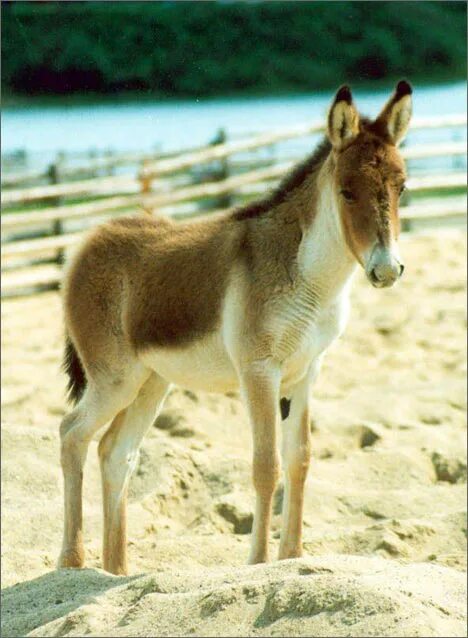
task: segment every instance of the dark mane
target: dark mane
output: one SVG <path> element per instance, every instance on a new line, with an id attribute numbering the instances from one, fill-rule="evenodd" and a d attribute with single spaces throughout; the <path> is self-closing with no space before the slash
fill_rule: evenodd
<path id="1" fill-rule="evenodd" d="M 264 198 L 245 205 L 233 212 L 234 219 L 241 220 L 257 217 L 265 213 L 271 208 L 285 201 L 290 193 L 299 187 L 311 173 L 315 171 L 323 162 L 329 154 L 331 149 L 331 142 L 325 137 L 320 142 L 312 154 L 293 168 L 281 181 L 279 185 Z"/>

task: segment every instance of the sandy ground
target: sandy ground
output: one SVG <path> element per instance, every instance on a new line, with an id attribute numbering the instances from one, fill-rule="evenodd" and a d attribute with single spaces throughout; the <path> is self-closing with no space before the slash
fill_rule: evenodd
<path id="1" fill-rule="evenodd" d="M 330 351 L 313 394 L 313 461 L 307 485 L 304 559 L 246 567 L 253 498 L 250 476 L 250 434 L 244 410 L 238 398 L 174 390 L 162 415 L 145 439 L 138 469 L 132 480 L 129 513 L 130 577 L 113 577 L 100 570 L 101 504 L 96 442 L 91 447 L 85 474 L 85 536 L 88 568 L 84 570 L 54 570 L 62 536 L 62 484 L 59 463 L 58 424 L 65 410 L 64 377 L 60 371 L 62 332 L 59 295 L 52 293 L 3 302 L 2 483 L 2 636 L 466 636 L 465 608 L 466 470 L 465 431 L 466 388 L 465 237 L 460 230 L 405 238 L 401 245 L 407 268 L 404 279 L 393 290 L 374 290 L 359 272 L 353 291 L 353 308 L 347 332 Z M 277 551 L 280 516 L 276 512 L 271 539 L 273 553 Z M 274 509 L 279 512 L 280 491 Z"/>

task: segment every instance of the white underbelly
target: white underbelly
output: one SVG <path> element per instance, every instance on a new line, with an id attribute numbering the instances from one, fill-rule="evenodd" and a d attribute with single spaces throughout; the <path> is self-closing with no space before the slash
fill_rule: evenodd
<path id="1" fill-rule="evenodd" d="M 168 381 L 188 389 L 222 393 L 238 391 L 239 387 L 238 375 L 226 348 L 223 332 L 230 338 L 230 330 L 221 329 L 201 339 L 180 347 L 150 347 L 138 354 L 144 365 L 158 373 Z M 279 364 L 281 369 L 281 392 L 289 389 L 304 377 L 312 363 L 320 357 L 342 330 L 347 317 L 346 304 L 336 306 L 321 314 L 319 319 L 311 322 L 303 331 L 283 320 L 279 326 L 273 326 L 272 333 L 278 335 L 277 340 L 272 339 L 270 354 Z"/>
<path id="2" fill-rule="evenodd" d="M 222 338 L 218 332 L 202 339 L 182 347 L 154 348 L 149 348 L 139 354 L 140 358 L 145 365 L 153 370 L 170 382 L 188 389 L 222 393 L 236 391 L 238 387 L 238 378 L 234 367 L 224 346 Z"/>
<path id="3" fill-rule="evenodd" d="M 207 340 L 181 348 L 152 348 L 139 355 L 144 365 L 153 370 L 170 382 L 190 390 L 222 393 L 239 391 L 238 376 L 232 363 L 225 351 Z M 310 364 L 310 354 L 304 351 L 296 354 L 281 365 L 282 378 L 281 383 L 281 389 L 288 389 L 303 377 L 307 371 Z"/>

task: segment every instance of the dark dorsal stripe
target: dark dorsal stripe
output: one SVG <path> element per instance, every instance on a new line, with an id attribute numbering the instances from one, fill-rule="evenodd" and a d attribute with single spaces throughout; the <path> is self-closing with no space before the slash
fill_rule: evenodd
<path id="1" fill-rule="evenodd" d="M 284 397 L 280 399 L 280 407 L 282 421 L 289 417 L 290 410 L 291 400 Z"/>

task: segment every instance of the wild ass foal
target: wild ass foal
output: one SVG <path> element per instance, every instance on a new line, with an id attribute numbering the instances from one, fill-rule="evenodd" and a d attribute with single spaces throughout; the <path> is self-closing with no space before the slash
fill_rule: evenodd
<path id="1" fill-rule="evenodd" d="M 339 89 L 329 112 L 327 137 L 310 158 L 296 168 L 268 198 L 217 217 L 177 224 L 163 218 L 136 218 L 115 220 L 96 229 L 83 244 L 72 261 L 63 287 L 67 338 L 65 365 L 70 378 L 69 390 L 76 405 L 61 424 L 61 454 L 65 491 L 65 524 L 60 566 L 81 567 L 84 563 L 82 528 L 82 476 L 89 441 L 105 424 L 112 422 L 99 443 L 103 490 L 104 525 L 103 568 L 117 574 L 126 574 L 126 497 L 129 480 L 136 463 L 142 438 L 162 405 L 171 383 L 192 389 L 225 392 L 240 389 L 249 414 L 253 435 L 253 480 L 256 496 L 250 563 L 267 561 L 272 498 L 280 473 L 275 426 L 282 416 L 285 489 L 279 558 L 301 556 L 303 493 L 310 457 L 308 396 L 325 350 L 342 331 L 347 318 L 349 282 L 358 262 L 374 287 L 391 286 L 403 272 L 395 244 L 398 234 L 398 204 L 405 177 L 404 165 L 396 147 L 407 131 L 411 114 L 411 86 L 402 80 L 375 121 L 360 118 L 347 87 Z"/>

